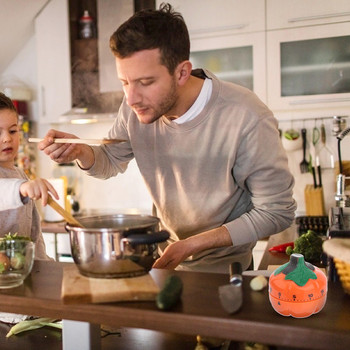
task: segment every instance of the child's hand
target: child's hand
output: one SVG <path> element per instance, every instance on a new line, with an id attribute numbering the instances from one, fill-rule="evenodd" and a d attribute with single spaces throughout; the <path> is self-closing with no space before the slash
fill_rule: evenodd
<path id="1" fill-rule="evenodd" d="M 56 191 L 50 182 L 44 179 L 38 178 L 37 179 L 31 180 L 28 181 L 23 183 L 20 187 L 20 194 L 24 197 L 28 197 L 34 200 L 36 200 L 40 198 L 42 199 L 42 205 L 46 207 L 48 196 L 48 192 L 50 192 L 58 201 L 59 197 Z"/>

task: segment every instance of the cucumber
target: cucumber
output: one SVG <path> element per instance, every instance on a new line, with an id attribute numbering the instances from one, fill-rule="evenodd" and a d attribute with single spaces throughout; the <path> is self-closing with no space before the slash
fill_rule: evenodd
<path id="1" fill-rule="evenodd" d="M 167 310 L 171 308 L 178 302 L 181 297 L 182 292 L 183 288 L 183 283 L 180 277 L 175 275 L 171 275 L 167 277 L 167 278 L 162 289 L 158 294 L 156 298 L 156 304 L 159 309 L 163 310 Z"/>

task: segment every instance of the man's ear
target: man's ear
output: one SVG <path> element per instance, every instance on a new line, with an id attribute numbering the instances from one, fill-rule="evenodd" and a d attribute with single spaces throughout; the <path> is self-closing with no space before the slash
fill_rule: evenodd
<path id="1" fill-rule="evenodd" d="M 182 62 L 177 66 L 175 73 L 177 80 L 179 85 L 184 85 L 190 77 L 192 69 L 192 65 L 190 61 L 187 60 Z"/>

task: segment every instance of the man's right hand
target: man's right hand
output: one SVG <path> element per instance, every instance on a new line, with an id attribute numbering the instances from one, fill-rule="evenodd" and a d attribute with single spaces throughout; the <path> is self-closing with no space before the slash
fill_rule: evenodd
<path id="1" fill-rule="evenodd" d="M 58 143 L 54 143 L 54 138 L 77 138 L 76 136 L 71 134 L 51 129 L 46 135 L 43 141 L 41 141 L 38 145 L 39 150 L 43 151 L 47 155 L 53 160 L 58 163 L 68 163 L 77 160 L 81 168 L 86 169 L 91 168 L 95 161 L 94 157 L 94 153 L 91 147 L 87 145 L 83 144 Z"/>

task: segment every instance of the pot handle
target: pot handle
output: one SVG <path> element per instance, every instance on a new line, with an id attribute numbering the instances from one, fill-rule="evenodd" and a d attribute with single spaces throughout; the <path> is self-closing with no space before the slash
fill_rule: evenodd
<path id="1" fill-rule="evenodd" d="M 171 235 L 167 232 L 169 231 L 161 230 L 163 231 L 156 232 L 149 234 L 131 234 L 124 238 L 123 240 L 127 241 L 128 243 L 135 244 L 150 244 L 162 242 L 166 241 L 170 236 Z"/>

